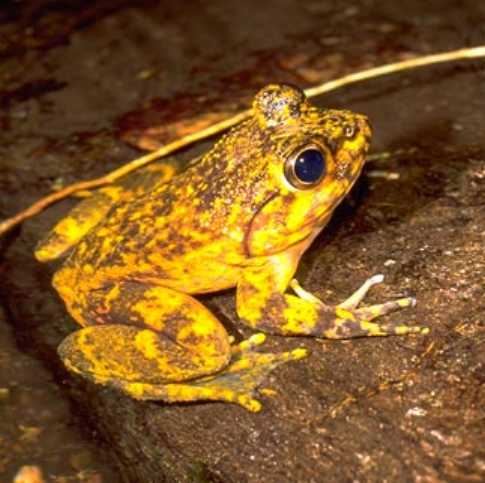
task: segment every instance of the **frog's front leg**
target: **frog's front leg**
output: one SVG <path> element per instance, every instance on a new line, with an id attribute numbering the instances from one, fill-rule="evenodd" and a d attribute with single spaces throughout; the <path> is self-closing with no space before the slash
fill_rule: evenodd
<path id="1" fill-rule="evenodd" d="M 289 253 L 268 258 L 266 265 L 246 270 L 238 286 L 237 293 L 237 310 L 242 321 L 254 328 L 270 333 L 286 335 L 306 335 L 326 338 L 339 339 L 368 336 L 402 335 L 413 333 L 427 333 L 428 329 L 421 326 L 409 326 L 390 323 L 379 323 L 373 321 L 380 316 L 415 304 L 414 298 L 404 298 L 382 304 L 359 308 L 359 304 L 371 286 L 382 281 L 382 276 L 375 276 L 365 282 L 358 290 L 342 303 L 334 307 L 326 305 L 314 296 L 303 290 L 295 280 L 290 282 L 295 269 L 294 260 Z M 292 287 L 296 295 L 285 293 L 288 286 Z"/>
<path id="2" fill-rule="evenodd" d="M 265 340 L 261 333 L 235 346 L 230 346 L 230 338 L 221 323 L 201 304 L 190 296 L 165 287 L 157 286 L 147 286 L 135 283 L 121 283 L 102 290 L 93 291 L 84 309 L 82 322 L 89 325 L 68 336 L 59 346 L 59 354 L 68 369 L 98 383 L 117 387 L 137 399 L 174 401 L 221 400 L 237 403 L 254 412 L 260 409 L 260 403 L 254 399 L 255 391 L 270 371 L 283 362 L 303 357 L 305 353 L 301 350 L 277 354 L 261 353 L 253 350 Z"/>

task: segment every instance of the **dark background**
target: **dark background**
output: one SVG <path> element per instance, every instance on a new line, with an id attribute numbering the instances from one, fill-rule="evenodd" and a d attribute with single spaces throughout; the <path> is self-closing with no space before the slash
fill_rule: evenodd
<path id="1" fill-rule="evenodd" d="M 317 104 L 367 113 L 374 127 L 373 152 L 388 154 L 372 164 L 302 261 L 298 277 L 303 286 L 331 304 L 340 302 L 372 274 L 384 272 L 387 280 L 367 297 L 368 304 L 413 293 L 419 306 L 392 316 L 394 321 L 423 323 L 431 328 L 430 336 L 337 342 L 269 337 L 268 349 L 289 349 L 303 344 L 313 351 L 309 359 L 280 368 L 269 378 L 274 397 L 261 396 L 265 409 L 255 416 L 233 405 L 218 403 L 175 405 L 135 402 L 120 394 L 71 377 L 60 365 L 54 348 L 75 327 L 49 283 L 55 266 L 41 266 L 31 255 L 36 242 L 76 201 L 65 200 L 0 239 L 0 479 L 8 482 L 22 465 L 38 465 L 47 481 L 217 481 L 230 482 L 451 481 L 476 482 L 485 480 L 485 329 L 484 262 L 485 222 L 485 59 L 429 67 L 364 82 L 316 99 Z M 188 120 L 204 121 L 208 112 L 226 115 L 246 106 L 256 91 L 268 82 L 291 82 L 304 88 L 358 70 L 411 57 L 485 43 L 485 6 L 481 1 L 264 1 L 231 2 L 81 1 L 63 2 L 42 0 L 0 3 L 0 217 L 5 219 L 56 188 L 108 172 L 141 154 L 137 147 L 152 148 L 185 132 Z M 202 299 L 229 325 L 237 326 L 232 291 Z M 399 173 L 397 181 L 371 177 L 377 170 Z"/>

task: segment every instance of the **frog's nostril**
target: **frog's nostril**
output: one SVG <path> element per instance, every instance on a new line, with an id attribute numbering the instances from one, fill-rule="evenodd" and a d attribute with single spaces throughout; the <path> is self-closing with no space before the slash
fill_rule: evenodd
<path id="1" fill-rule="evenodd" d="M 356 133 L 357 129 L 357 126 L 353 125 L 346 125 L 343 130 L 344 132 L 344 136 L 349 139 L 353 138 Z"/>
<path id="2" fill-rule="evenodd" d="M 371 131 L 369 122 L 367 117 L 362 115 L 356 115 L 354 119 L 349 123 L 344 125 L 343 130 L 343 134 L 347 139 L 351 139 L 355 137 L 359 133 L 363 135 L 366 139 L 370 139 Z"/>

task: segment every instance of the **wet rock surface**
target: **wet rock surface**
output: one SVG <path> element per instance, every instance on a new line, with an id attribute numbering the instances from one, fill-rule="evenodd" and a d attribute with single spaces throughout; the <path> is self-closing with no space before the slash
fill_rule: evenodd
<path id="1" fill-rule="evenodd" d="M 21 464 L 37 464 L 52 475 L 79 475 L 81 469 L 105 468 L 96 477 L 115 481 L 108 467 L 111 461 L 124 481 L 267 481 L 482 481 L 485 477 L 485 293 L 485 60 L 432 67 L 369 81 L 315 100 L 322 106 L 343 107 L 368 114 L 374 127 L 374 152 L 388 153 L 369 164 L 362 179 L 302 260 L 297 276 L 303 286 L 329 303 L 339 303 L 372 274 L 385 273 L 385 282 L 371 291 L 366 302 L 380 302 L 403 295 L 416 295 L 418 307 L 392 315 L 394 321 L 424 323 L 432 329 L 428 336 L 336 342 L 268 337 L 267 349 L 286 350 L 304 345 L 312 350 L 312 357 L 277 369 L 267 383 L 277 394 L 261 397 L 265 408 L 257 415 L 221 402 L 175 405 L 136 402 L 112 390 L 89 384 L 67 373 L 57 359 L 56 345 L 76 327 L 49 283 L 56 265 L 40 266 L 31 255 L 36 242 L 76 201 L 68 199 L 0 239 L 1 299 L 7 324 L 0 340 L 2 354 L 0 406 L 11 420 L 33 413 L 46 415 L 23 426 L 49 429 L 49 417 L 72 422 L 72 434 L 59 436 L 57 462 L 69 437 L 86 450 L 73 469 L 48 466 L 57 444 L 42 454 L 42 438 L 31 432 L 21 458 L 5 450 L 0 473 L 10 478 Z M 4 43 L 0 81 L 1 120 L 0 141 L 0 214 L 9 217 L 57 186 L 101 175 L 138 155 L 122 141 L 144 139 L 157 144 L 150 127 L 174 124 L 174 137 L 182 110 L 188 117 L 202 115 L 202 109 L 227 112 L 240 108 L 260 86 L 272 81 L 293 82 L 305 86 L 352 71 L 414 55 L 485 43 L 485 7 L 473 2 L 408 2 L 398 8 L 387 2 L 361 0 L 343 7 L 331 2 L 269 2 L 190 4 L 168 7 L 155 2 L 98 2 L 91 8 L 80 2 L 9 2 L 0 19 Z M 233 291 L 201 298 L 229 325 L 247 336 L 250 332 L 237 326 Z M 9 395 L 45 379 L 42 390 L 50 394 L 13 404 Z M 2 418 L 0 429 L 2 447 L 11 448 L 22 434 Z M 13 366 L 13 361 L 39 361 L 44 367 L 39 377 L 30 362 Z M 373 172 L 398 172 L 398 179 L 373 178 Z M 66 413 L 69 401 L 74 415 Z"/>

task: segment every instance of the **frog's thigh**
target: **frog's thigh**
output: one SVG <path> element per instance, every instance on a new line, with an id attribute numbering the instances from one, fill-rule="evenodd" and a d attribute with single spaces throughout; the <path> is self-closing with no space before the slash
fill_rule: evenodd
<path id="1" fill-rule="evenodd" d="M 70 212 L 67 216 L 58 222 L 45 238 L 40 241 L 35 250 L 35 255 L 38 260 L 44 262 L 58 258 L 79 242 L 86 234 L 90 230 L 98 224 L 107 214 L 114 202 L 113 198 L 122 189 L 112 187 L 110 192 L 106 191 L 97 191 L 87 198 L 78 203 Z"/>
<path id="2" fill-rule="evenodd" d="M 59 347 L 59 352 L 66 366 L 71 370 L 97 382 L 123 387 L 128 383 L 157 384 L 182 381 L 216 373 L 228 364 L 231 357 L 229 337 L 220 322 L 201 304 L 190 296 L 164 287 L 133 284 L 122 284 L 115 288 L 116 298 L 103 297 L 103 302 L 93 300 L 92 315 L 100 322 L 101 316 L 106 324 L 88 326 L 68 336 Z"/>
<path id="3" fill-rule="evenodd" d="M 86 234 L 103 220 L 115 203 L 122 201 L 128 202 L 132 199 L 142 195 L 152 189 L 156 184 L 168 182 L 177 172 L 179 166 L 174 160 L 162 163 L 155 163 L 137 171 L 115 183 L 91 192 L 89 196 L 77 204 L 66 217 L 58 222 L 45 238 L 41 240 L 35 250 L 35 255 L 38 260 L 44 262 L 59 258 L 80 241 Z"/>

